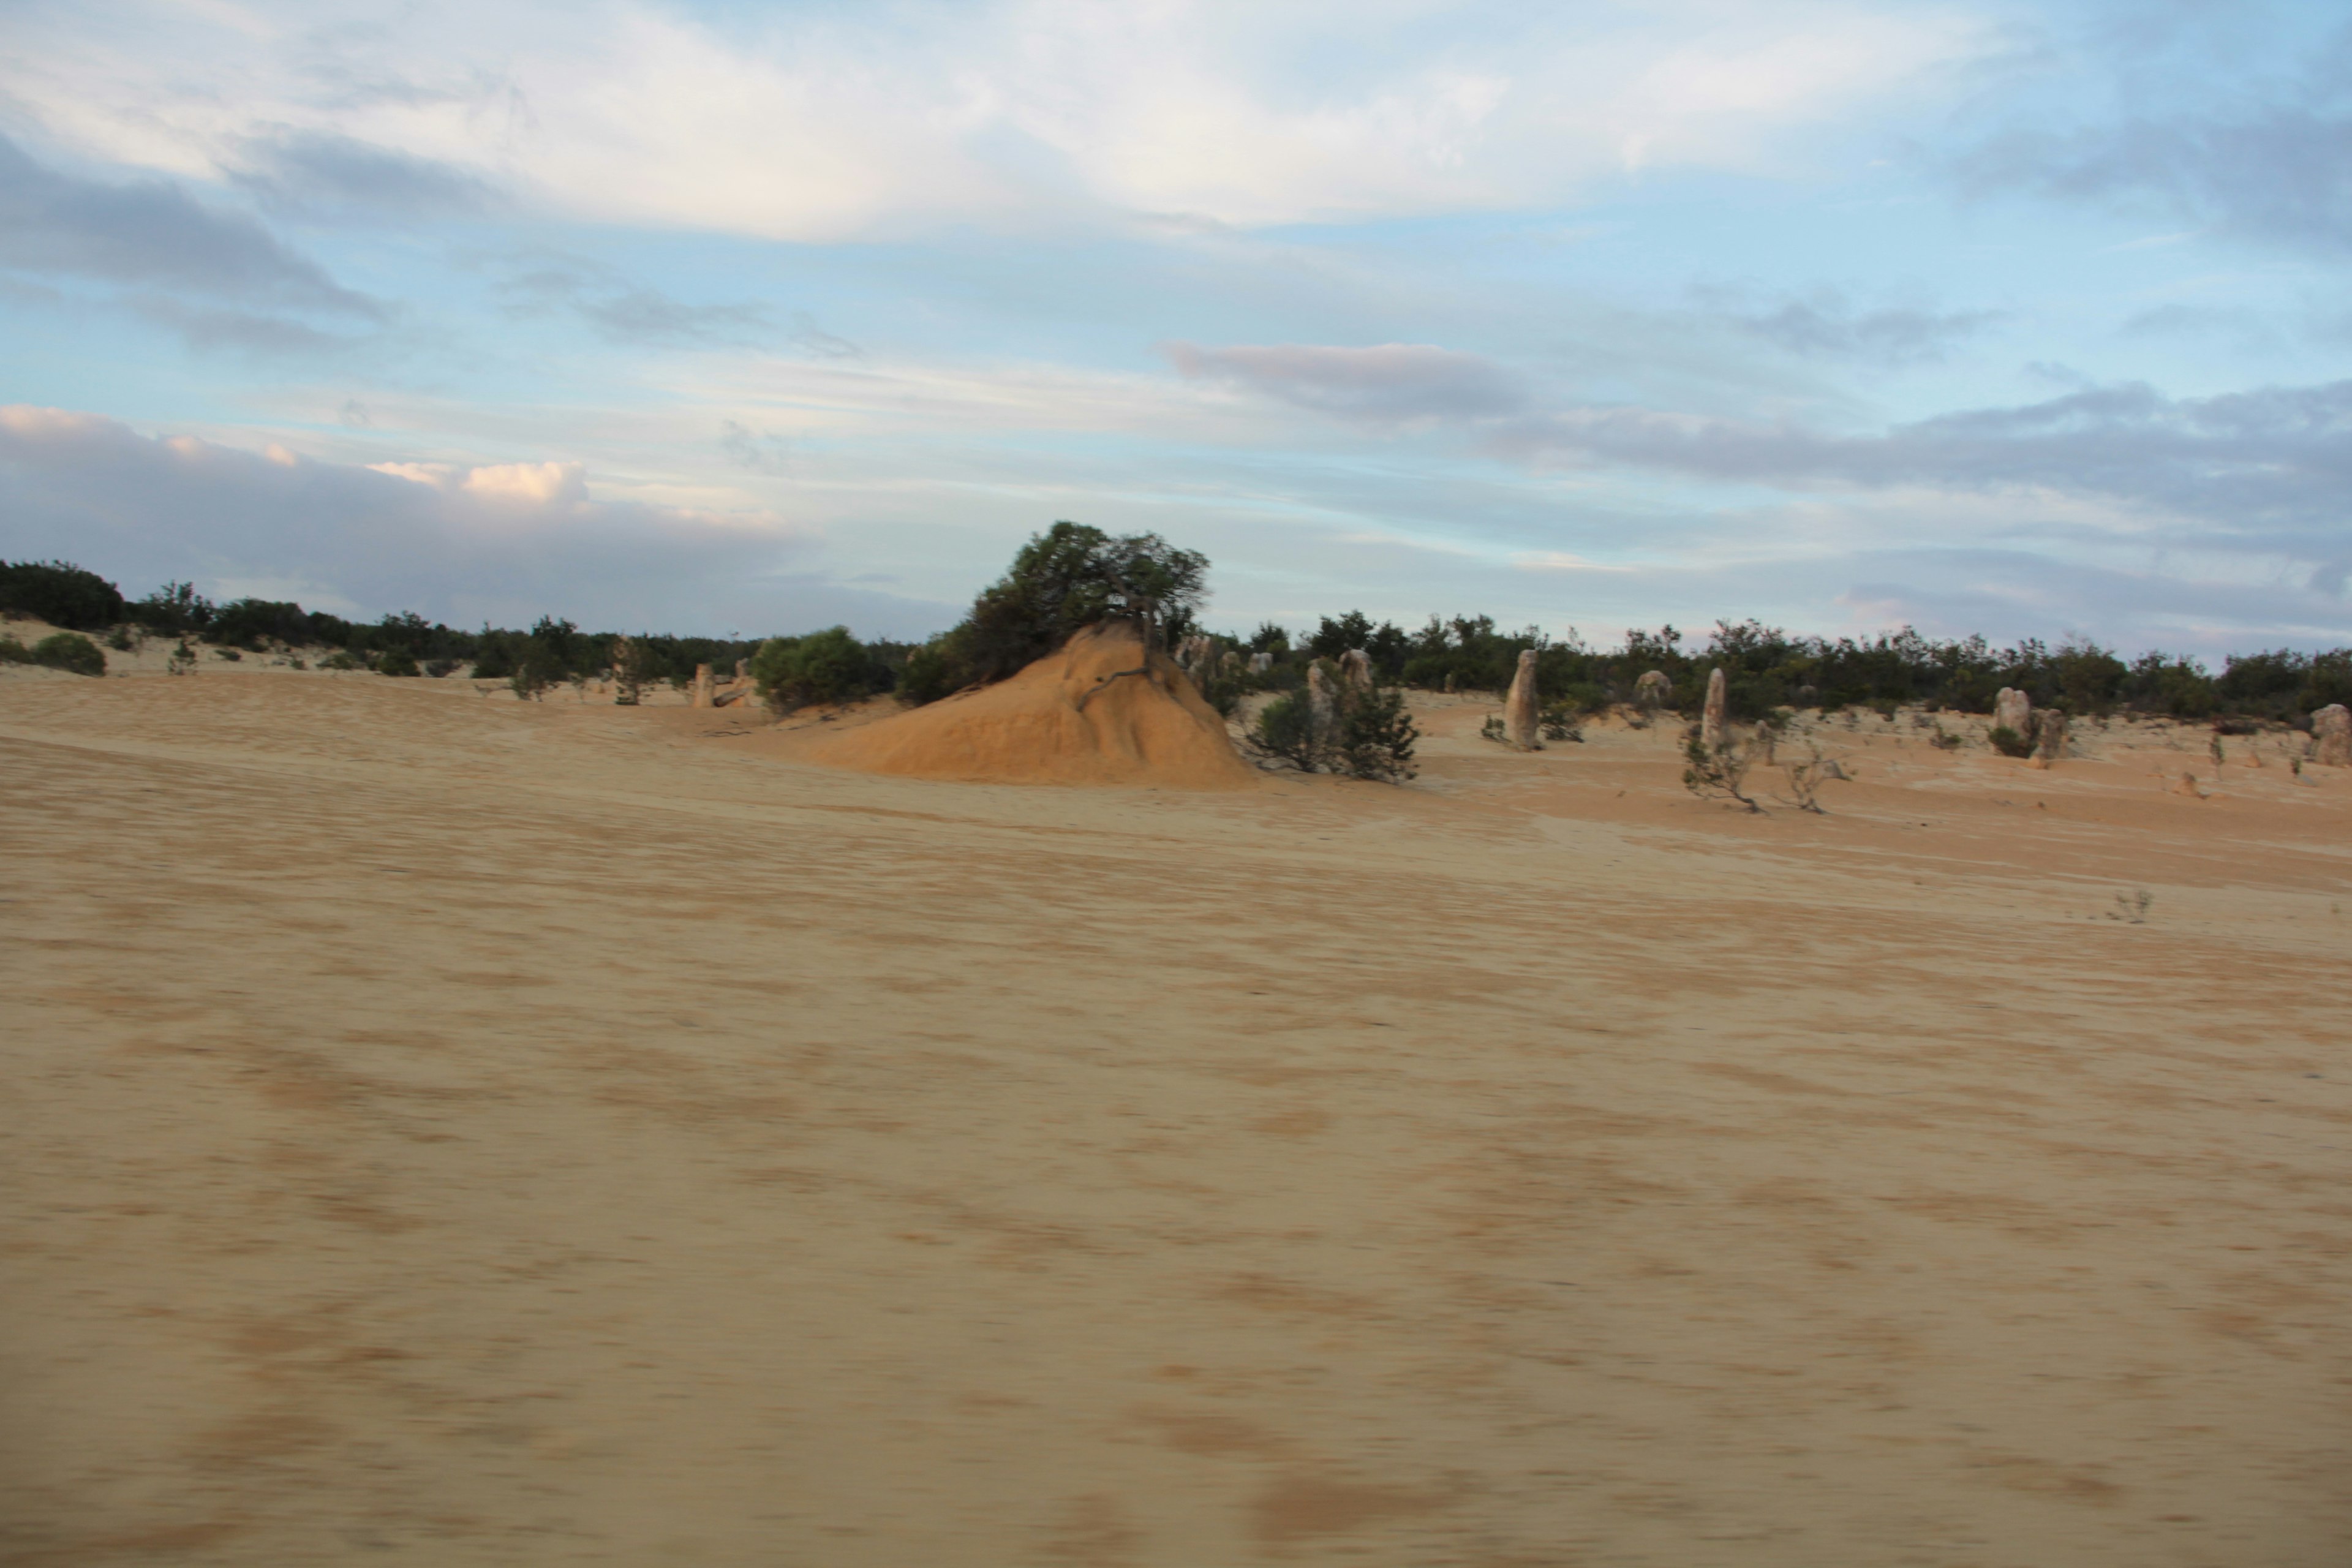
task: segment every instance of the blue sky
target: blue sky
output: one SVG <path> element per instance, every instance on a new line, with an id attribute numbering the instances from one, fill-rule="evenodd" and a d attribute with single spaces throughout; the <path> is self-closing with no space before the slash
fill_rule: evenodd
<path id="1" fill-rule="evenodd" d="M 751 633 L 831 624 L 903 637 L 943 628 L 1028 533 L 1057 518 L 1160 531 L 1212 556 L 1215 623 L 1473 612 L 1609 640 L 1625 626 L 1755 616 L 1800 630 L 2062 636 L 2197 652 L 2352 643 L 2352 32 L 2339 7 L 2229 5 L 1433 4 L 374 5 L 13 0 L 0 29 L 0 553 L 80 560 L 138 591 L 170 577 L 345 612 Z"/>

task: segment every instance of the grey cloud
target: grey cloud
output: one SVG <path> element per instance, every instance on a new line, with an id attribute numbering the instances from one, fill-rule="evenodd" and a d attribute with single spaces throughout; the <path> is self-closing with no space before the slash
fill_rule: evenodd
<path id="1" fill-rule="evenodd" d="M 0 137 L 0 265 L 35 273 L 68 275 L 380 321 L 386 315 L 380 303 L 340 286 L 318 265 L 287 247 L 250 217 L 207 208 L 175 186 L 155 180 L 117 185 L 61 174 L 36 163 L 5 137 Z"/>
<path id="2" fill-rule="evenodd" d="M 1969 491 L 2045 486 L 2054 491 L 2107 498 L 2170 514 L 2156 534 L 2181 546 L 2275 552 L 2303 561 L 2319 582 L 2352 523 L 2352 381 L 2171 400 L 2143 384 L 2095 388 L 2031 405 L 1957 412 L 1866 436 L 1833 436 L 1790 425 L 1746 424 L 1631 408 L 1588 408 L 1500 426 L 1488 436 L 1487 451 L 1524 461 L 1623 464 L 1719 480 L 1805 487 L 1880 488 L 1910 484 Z"/>
<path id="3" fill-rule="evenodd" d="M 1949 163 L 1948 171 L 1965 189 L 1979 194 L 2015 190 L 2063 200 L 2106 203 L 2161 213 L 2188 224 L 2329 254 L 2352 252 L 2352 32 L 2312 58 L 2300 80 L 2288 84 L 2256 83 L 2243 106 L 2128 116 L 2113 123 L 2060 130 L 2021 128 L 1992 137 Z M 2141 101 L 2176 102 L 2212 93 L 2214 70 L 2209 58 L 2179 61 L 2168 75 L 2128 75 L 2133 95 Z"/>
<path id="4" fill-rule="evenodd" d="M 1350 347 L 1291 344 L 1207 348 L 1174 342 L 1161 351 L 1184 377 L 1236 385 L 1313 411 L 1379 424 L 1436 418 L 1484 418 L 1517 412 L 1528 404 L 1527 390 L 1518 376 L 1476 355 L 1429 345 L 1403 344 Z"/>
<path id="5" fill-rule="evenodd" d="M 814 568 L 810 535 L 773 524 L 623 501 L 563 497 L 543 506 L 427 484 L 347 464 L 270 458 L 215 445 L 148 438 L 104 416 L 0 408 L 0 507 L 11 554 L 72 558 L 136 590 L 173 576 L 204 584 L 248 580 L 310 584 L 304 592 L 356 605 L 368 614 L 407 607 L 454 624 L 521 624 L 550 612 L 598 626 L 707 632 L 730 624 L 759 631 L 799 631 L 843 621 L 867 635 L 918 636 L 950 624 L 956 608 L 844 584 Z"/>
<path id="6" fill-rule="evenodd" d="M 485 211 L 497 204 L 497 194 L 480 179 L 447 165 L 331 133 L 283 129 L 246 142 L 242 164 L 229 176 L 274 209 L 314 215 L 360 213 L 403 218 L 461 216 Z"/>
<path id="7" fill-rule="evenodd" d="M 364 339 L 324 331 L 299 320 L 230 309 L 194 305 L 163 297 L 138 297 L 126 301 L 135 314 L 175 331 L 190 347 L 201 351 L 235 351 L 267 358 L 315 358 L 335 355 L 358 346 Z"/>
<path id="8" fill-rule="evenodd" d="M 583 319 L 612 337 L 625 341 L 695 344 L 750 343 L 772 334 L 774 328 L 763 310 L 752 304 L 688 305 L 649 288 L 635 288 L 610 296 L 576 298 L 572 303 Z"/>
<path id="9" fill-rule="evenodd" d="M 793 319 L 794 328 L 791 340 L 805 353 L 816 358 L 840 359 L 862 358 L 865 352 L 858 344 L 824 331 L 807 312 L 796 312 Z"/>
<path id="10" fill-rule="evenodd" d="M 1990 310 L 1938 311 L 1910 307 L 1856 311 L 1836 294 L 1822 294 L 1805 299 L 1791 299 L 1767 311 L 1734 316 L 1740 327 L 1792 353 L 1810 357 L 1842 358 L 1900 364 L 1940 360 L 1954 344 L 2004 319 L 2004 312 Z"/>
<path id="11" fill-rule="evenodd" d="M 779 325 L 761 303 L 748 301 L 714 304 L 689 304 L 583 257 L 555 255 L 532 258 L 494 286 L 510 314 L 528 316 L 560 310 L 572 314 L 616 342 L 688 347 L 751 346 L 788 343 L 818 357 L 849 357 L 862 353 L 856 345 L 822 331 L 806 315 L 797 316 L 790 331 Z"/>
<path id="12" fill-rule="evenodd" d="M 784 476 L 790 472 L 790 443 L 785 437 L 766 432 L 756 432 L 731 419 L 722 421 L 719 446 L 733 463 L 745 469 L 772 476 Z"/>

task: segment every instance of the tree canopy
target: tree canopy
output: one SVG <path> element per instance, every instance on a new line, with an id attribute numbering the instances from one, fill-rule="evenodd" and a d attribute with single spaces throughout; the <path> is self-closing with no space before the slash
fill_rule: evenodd
<path id="1" fill-rule="evenodd" d="M 980 594 L 963 622 L 936 642 L 919 666 L 920 700 L 968 685 L 1003 679 L 1057 647 L 1084 627 L 1119 618 L 1135 623 L 1149 646 L 1160 647 L 1190 631 L 1206 597 L 1207 558 L 1198 552 L 1174 548 L 1155 532 L 1115 536 L 1084 524 L 1061 520 L 1024 545 L 1003 577 Z"/>

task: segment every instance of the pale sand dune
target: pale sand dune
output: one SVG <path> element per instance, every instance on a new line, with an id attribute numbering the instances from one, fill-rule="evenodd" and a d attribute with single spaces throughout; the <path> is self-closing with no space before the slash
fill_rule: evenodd
<path id="1" fill-rule="evenodd" d="M 1175 664 L 1163 653 L 1146 654 L 1139 634 L 1126 623 L 1090 627 L 1011 678 L 827 738 L 806 751 L 807 761 L 903 777 L 992 782 L 1160 785 L 1166 788 L 1233 790 L 1255 788 L 1259 778 L 1237 755 L 1223 723 Z"/>
<path id="2" fill-rule="evenodd" d="M 206 673 L 198 679 L 0 680 L 8 935 L 0 1321 L 0 1555 L 19 1563 L 1226 1564 L 2337 1564 L 2352 1559 L 2352 1067 L 2342 980 L 2352 937 L 2352 773 L 2231 768 L 2210 801 L 2167 793 L 2185 765 L 2215 788 L 2200 734 L 2083 737 L 2107 756 L 2042 773 L 1875 724 L 1832 734 L 1861 773 L 1821 817 L 1741 818 L 1683 795 L 1668 740 L 1619 730 L 1523 757 L 1475 739 L 1487 705 L 1434 703 L 1423 778 L 1410 789 L 1291 779 L 1230 795 L 950 784 L 857 775 L 791 760 L 827 727 L 770 731 L 722 712 L 485 701 L 457 683 Z M 2101 918 L 2137 888 L 2154 896 L 2144 925 Z"/>

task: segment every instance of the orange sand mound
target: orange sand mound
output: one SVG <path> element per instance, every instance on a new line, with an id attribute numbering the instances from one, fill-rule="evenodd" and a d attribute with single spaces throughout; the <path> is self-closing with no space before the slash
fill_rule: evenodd
<path id="1" fill-rule="evenodd" d="M 1258 776 L 1236 753 L 1220 718 L 1171 659 L 1156 651 L 1147 658 L 1139 634 L 1122 623 L 1087 629 L 1013 677 L 829 739 L 807 753 L 808 760 L 831 766 L 929 779 L 1229 790 L 1254 787 Z"/>

